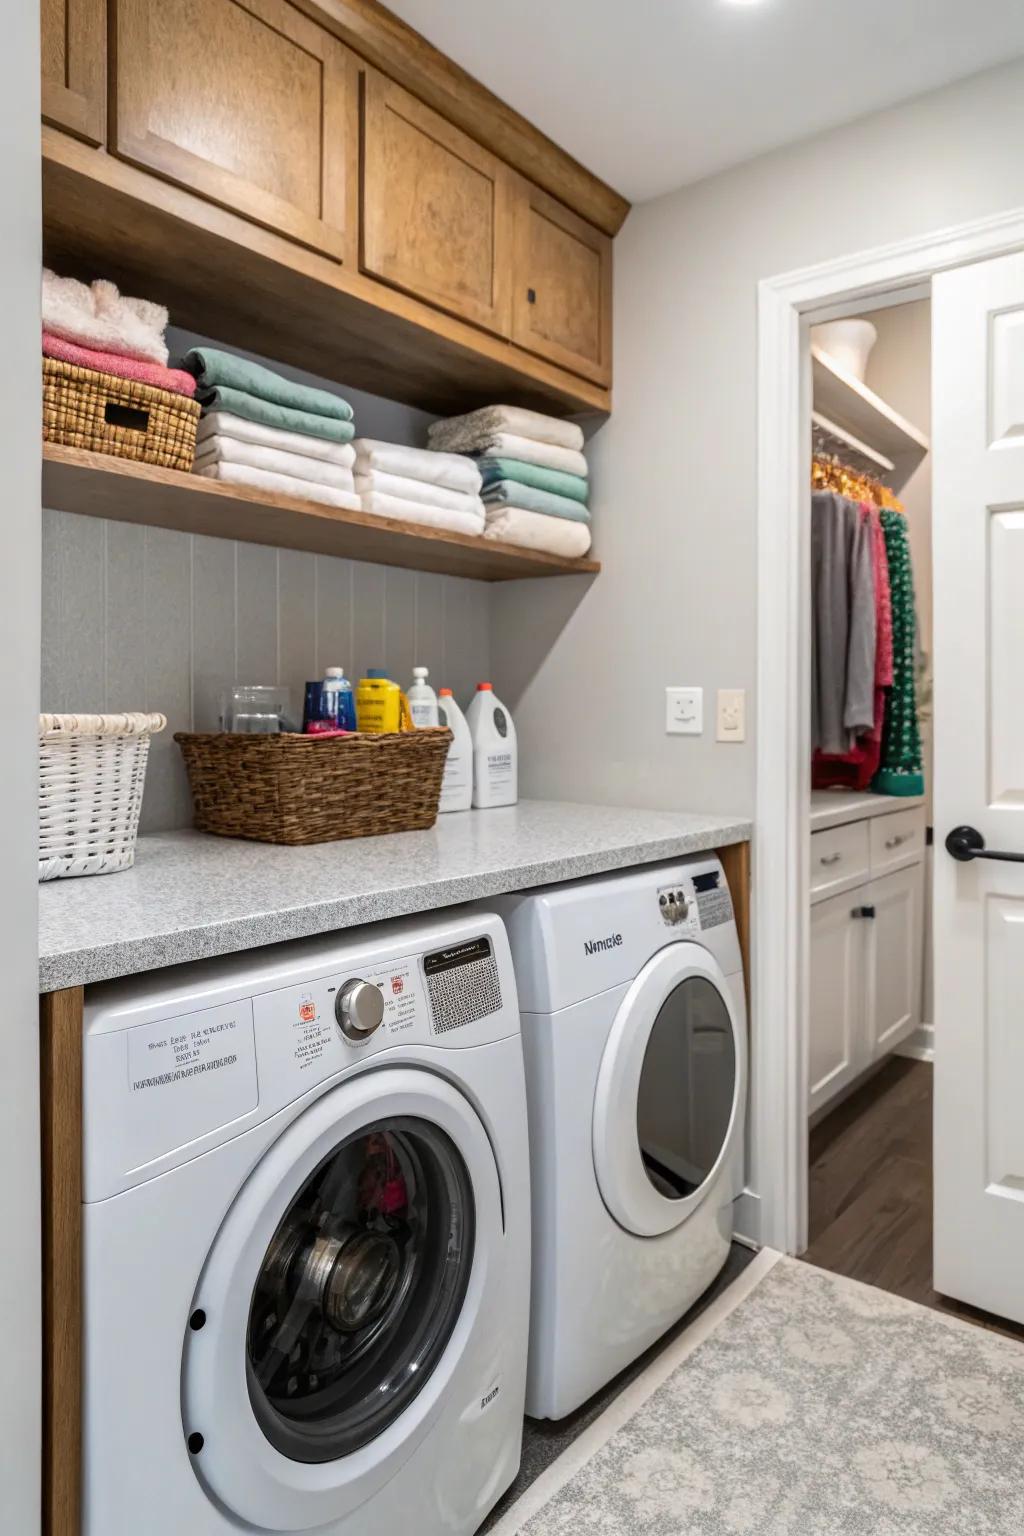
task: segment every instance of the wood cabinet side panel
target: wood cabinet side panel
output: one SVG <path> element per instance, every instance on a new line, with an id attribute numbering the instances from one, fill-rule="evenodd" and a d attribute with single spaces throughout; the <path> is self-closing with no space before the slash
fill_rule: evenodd
<path id="1" fill-rule="evenodd" d="M 43 1536 L 79 1536 L 81 1511 L 82 1358 L 82 1131 L 83 989 L 73 988 L 40 997 L 41 1061 L 43 1325 Z"/>

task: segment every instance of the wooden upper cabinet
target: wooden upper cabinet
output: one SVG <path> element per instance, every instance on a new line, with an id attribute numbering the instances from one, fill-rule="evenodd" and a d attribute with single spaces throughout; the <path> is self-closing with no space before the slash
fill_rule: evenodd
<path id="1" fill-rule="evenodd" d="M 541 190 L 522 179 L 516 179 L 515 246 L 512 314 L 512 340 L 523 348 L 604 386 L 611 381 L 612 240 Z"/>
<path id="2" fill-rule="evenodd" d="M 448 312 L 503 336 L 508 336 L 512 238 L 511 213 L 511 171 L 501 161 L 408 92 L 371 70 L 363 82 L 363 147 L 361 257 L 364 272 Z"/>
<path id="3" fill-rule="evenodd" d="M 116 29 L 113 152 L 299 243 L 343 261 L 355 259 L 358 200 L 358 73 L 355 59 L 342 44 L 284 0 L 112 0 Z"/>
<path id="4" fill-rule="evenodd" d="M 106 132 L 106 0 L 41 0 L 42 117 L 46 122 L 68 131 L 94 145 L 103 144 Z"/>

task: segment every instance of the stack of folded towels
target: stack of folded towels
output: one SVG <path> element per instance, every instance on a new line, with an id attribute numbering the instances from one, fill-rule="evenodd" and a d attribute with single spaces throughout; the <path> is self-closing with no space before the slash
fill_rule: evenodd
<path id="1" fill-rule="evenodd" d="M 587 470 L 581 429 L 575 424 L 518 407 L 494 406 L 436 423 L 428 430 L 431 449 L 475 455 L 482 477 L 486 521 L 484 537 L 571 558 L 585 556 L 591 544 Z"/>
<path id="2" fill-rule="evenodd" d="M 411 448 L 370 439 L 355 440 L 355 484 L 363 511 L 371 514 L 481 536 L 485 528 L 485 509 L 481 496 L 482 474 L 473 459 L 460 454 Z"/>
<path id="3" fill-rule="evenodd" d="M 192 348 L 183 363 L 196 380 L 198 398 L 204 409 L 198 428 L 195 473 L 211 479 L 354 510 L 361 506 L 354 485 L 353 413 L 348 401 L 327 391 L 294 382 L 244 358 L 212 348 Z"/>
<path id="4" fill-rule="evenodd" d="M 168 349 L 163 335 L 169 322 L 167 308 L 144 299 L 122 296 L 113 283 L 100 279 L 88 285 L 44 269 L 42 281 L 42 355 L 96 372 L 142 383 L 190 398 L 195 395 L 195 381 L 190 373 L 168 367 Z"/>

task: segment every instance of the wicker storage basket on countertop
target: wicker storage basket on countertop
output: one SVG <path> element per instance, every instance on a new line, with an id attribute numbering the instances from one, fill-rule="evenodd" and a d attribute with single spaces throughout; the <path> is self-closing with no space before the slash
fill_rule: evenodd
<path id="1" fill-rule="evenodd" d="M 281 844 L 298 845 L 430 828 L 436 820 L 442 780 L 452 733 L 440 727 L 395 734 L 354 734 L 329 738 L 287 733 L 273 735 L 177 733 L 174 738 L 182 750 L 193 796 L 196 828 L 214 834 Z"/>
<path id="2" fill-rule="evenodd" d="M 163 714 L 130 713 L 122 714 L 41 714 L 39 720 L 39 880 L 111 872 L 128 868 L 133 864 L 150 737 L 167 726 Z"/>

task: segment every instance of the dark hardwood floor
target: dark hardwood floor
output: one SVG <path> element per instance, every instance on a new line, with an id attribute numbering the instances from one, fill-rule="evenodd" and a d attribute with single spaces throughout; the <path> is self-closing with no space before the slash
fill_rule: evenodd
<path id="1" fill-rule="evenodd" d="M 810 1136 L 809 1244 L 804 1260 L 1023 1341 L 1024 1329 L 939 1295 L 932 1286 L 932 1066 L 893 1056 L 876 1075 L 814 1128 Z"/>

